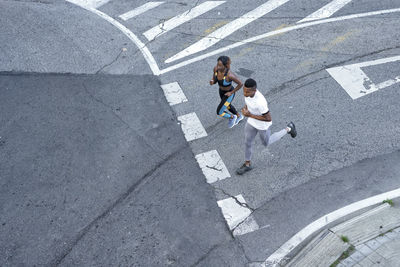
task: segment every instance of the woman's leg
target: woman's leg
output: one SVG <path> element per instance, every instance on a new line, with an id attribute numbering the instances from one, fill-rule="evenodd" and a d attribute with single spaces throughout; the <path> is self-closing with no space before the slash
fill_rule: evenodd
<path id="1" fill-rule="evenodd" d="M 232 100 L 230 102 L 230 106 L 229 104 L 228 109 L 231 113 L 236 115 L 239 116 L 239 114 L 235 108 L 231 103 L 232 103 L 235 95 L 235 93 L 231 96 L 233 96 Z M 230 90 L 231 91 L 235 90 L 234 89 L 233 85 Z"/>
<path id="2" fill-rule="evenodd" d="M 234 94 L 228 97 L 225 95 L 223 95 L 227 92 L 225 92 L 220 89 L 220 93 L 221 101 L 217 108 L 217 115 L 218 115 L 225 118 L 231 118 L 232 116 L 231 114 L 227 113 L 226 112 L 232 101 L 234 96 Z"/>

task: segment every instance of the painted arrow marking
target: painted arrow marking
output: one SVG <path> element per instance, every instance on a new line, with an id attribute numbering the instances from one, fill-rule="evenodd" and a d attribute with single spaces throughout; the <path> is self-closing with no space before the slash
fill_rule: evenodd
<path id="1" fill-rule="evenodd" d="M 326 69 L 329 74 L 337 81 L 352 98 L 352 99 L 356 99 L 376 91 L 393 85 L 400 82 L 400 75 L 394 78 L 378 84 L 373 83 L 369 77 L 360 68 L 365 67 L 383 64 L 398 61 L 400 61 L 400 56 L 390 57 L 366 62 L 348 65 Z"/>

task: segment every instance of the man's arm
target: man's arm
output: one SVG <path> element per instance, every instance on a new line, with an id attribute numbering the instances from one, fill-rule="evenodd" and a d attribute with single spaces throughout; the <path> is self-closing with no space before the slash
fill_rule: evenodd
<path id="1" fill-rule="evenodd" d="M 271 114 L 270 111 L 261 115 L 257 115 L 251 114 L 248 110 L 246 105 L 243 109 L 242 107 L 242 114 L 246 117 L 253 118 L 262 121 L 271 122 L 272 120 Z"/>

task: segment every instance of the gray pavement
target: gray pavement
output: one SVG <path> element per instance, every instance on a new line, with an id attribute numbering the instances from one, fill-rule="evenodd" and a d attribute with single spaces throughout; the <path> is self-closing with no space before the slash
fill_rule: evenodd
<path id="1" fill-rule="evenodd" d="M 261 263 L 282 244 L 310 222 L 331 211 L 358 200 L 399 187 L 399 84 L 354 101 L 344 91 L 326 72 L 325 68 L 399 55 L 399 13 L 328 24 L 291 32 L 227 51 L 233 62 L 232 67 L 242 80 L 252 77 L 259 81 L 261 91 L 268 99 L 274 120 L 273 130 L 283 128 L 288 120 L 295 120 L 300 135 L 294 140 L 287 138 L 269 149 L 255 151 L 255 170 L 249 175 L 238 177 L 233 172 L 243 159 L 243 124 L 230 130 L 214 113 L 218 101 L 217 88 L 208 85 L 217 55 L 161 75 L 160 82 L 152 76 L 150 69 L 135 45 L 121 32 L 99 17 L 65 1 L 1 1 L 0 5 L 0 72 L 0 123 L 1 213 L 1 230 L 0 265 L 35 264 L 42 265 L 160 265 L 241 266 Z M 164 60 L 216 29 L 266 1 L 234 1 L 213 10 L 146 44 L 161 68 L 168 67 Z M 295 23 L 322 6 L 321 0 L 291 1 L 218 43 L 212 50 L 252 36 Z M 167 1 L 164 6 L 123 23 L 117 16 L 143 3 L 136 1 L 114 0 L 98 9 L 120 21 L 143 41 L 142 33 L 162 21 L 199 4 L 191 1 Z M 215 202 L 238 193 L 242 193 L 261 229 L 233 239 Z M 233 177 L 211 186 L 207 184 L 192 156 L 216 148 Z M 176 117 L 195 111 L 209 136 L 187 145 L 177 124 Z M 334 15 L 338 16 L 399 7 L 397 1 L 353 1 Z M 160 83 L 180 83 L 188 101 L 170 110 L 159 87 Z M 374 81 L 381 82 L 398 75 L 398 63 L 363 69 Z M 238 107 L 243 106 L 243 98 L 238 95 L 233 103 Z"/>
<path id="2" fill-rule="evenodd" d="M 234 240 L 217 205 L 213 191 L 206 182 L 161 91 L 158 80 L 152 76 L 79 75 L 27 74 L 0 74 L 0 171 L 1 175 L 0 198 L 0 266 L 53 266 L 57 265 L 104 266 L 116 265 L 149 266 L 174 264 L 181 266 L 194 265 L 224 242 L 237 251 L 227 262 L 240 263 L 245 259 L 239 245 Z"/>

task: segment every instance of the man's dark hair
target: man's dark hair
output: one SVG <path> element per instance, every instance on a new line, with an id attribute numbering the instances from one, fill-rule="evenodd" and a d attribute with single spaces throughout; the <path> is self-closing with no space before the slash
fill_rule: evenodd
<path id="1" fill-rule="evenodd" d="M 248 88 L 255 88 L 253 89 L 257 88 L 257 84 L 255 80 L 250 78 L 246 80 L 244 86 Z"/>
<path id="2" fill-rule="evenodd" d="M 220 61 L 221 61 L 224 66 L 227 67 L 228 63 L 230 59 L 228 56 L 220 56 L 217 61 L 217 62 Z"/>

